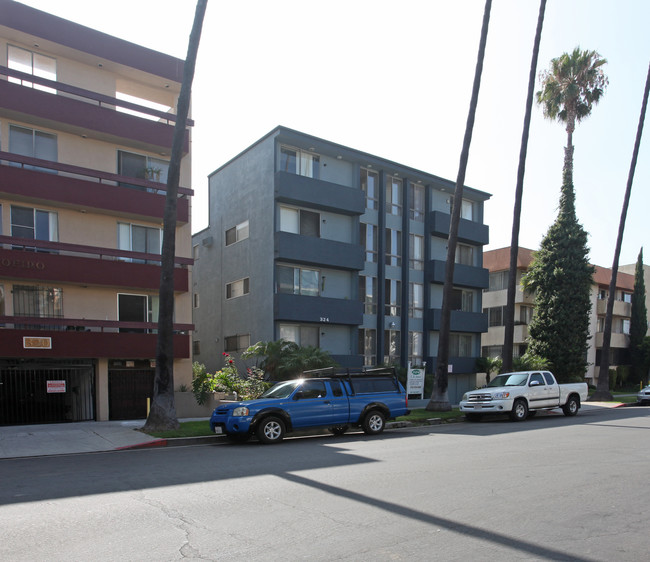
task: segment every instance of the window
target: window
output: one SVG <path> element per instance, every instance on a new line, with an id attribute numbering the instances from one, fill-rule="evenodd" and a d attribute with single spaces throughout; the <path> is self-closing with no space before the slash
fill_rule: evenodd
<path id="1" fill-rule="evenodd" d="M 391 279 L 385 279 L 385 314 L 389 316 L 400 316 L 401 312 L 401 283 L 399 280 Z"/>
<path id="2" fill-rule="evenodd" d="M 628 293 L 624 292 L 621 295 L 621 300 L 624 302 L 628 303 L 632 303 L 632 293 Z"/>
<path id="3" fill-rule="evenodd" d="M 378 249 L 377 236 L 377 228 L 375 225 L 362 223 L 360 225 L 361 234 L 360 232 L 361 241 L 365 244 L 365 261 L 370 262 L 377 262 L 377 253 Z"/>
<path id="4" fill-rule="evenodd" d="M 621 319 L 622 329 L 622 333 L 628 335 L 630 334 L 630 319 Z"/>
<path id="5" fill-rule="evenodd" d="M 376 330 L 372 329 L 359 329 L 359 348 L 360 352 L 363 356 L 363 364 L 366 366 L 374 366 L 376 363 L 376 345 L 377 341 L 376 336 Z"/>
<path id="6" fill-rule="evenodd" d="M 530 324 L 532 320 L 534 312 L 534 307 L 530 306 L 520 306 L 520 323 L 526 325 Z"/>
<path id="7" fill-rule="evenodd" d="M 597 332 L 602 333 L 600 332 L 604 332 L 605 317 L 598 317 L 597 320 Z"/>
<path id="8" fill-rule="evenodd" d="M 401 232 L 397 230 L 387 228 L 385 232 L 386 234 L 386 247 L 385 264 L 388 266 L 401 266 L 402 261 L 401 260 L 402 249 L 401 238 Z"/>
<path id="9" fill-rule="evenodd" d="M 541 373 L 536 373 L 532 374 L 529 380 L 529 385 L 534 381 L 538 383 L 540 385 L 545 385 L 546 383 Z"/>
<path id="10" fill-rule="evenodd" d="M 506 270 L 504 271 L 493 272 L 489 273 L 489 286 L 488 291 L 494 291 L 507 289 L 508 283 L 508 271 Z"/>
<path id="11" fill-rule="evenodd" d="M 162 248 L 162 230 L 158 228 L 144 226 L 127 223 L 118 223 L 118 248 L 122 250 L 160 255 Z M 135 263 L 159 263 L 159 260 L 149 260 L 125 258 L 126 261 L 131 261 Z"/>
<path id="12" fill-rule="evenodd" d="M 409 268 L 415 270 L 424 270 L 424 237 L 416 234 L 409 234 Z"/>
<path id="13" fill-rule="evenodd" d="M 166 183 L 169 169 L 169 161 L 144 155 L 118 150 L 117 154 L 118 160 L 118 174 L 129 177 L 144 179 L 161 183 Z M 119 182 L 121 186 L 149 192 L 158 192 L 158 190 L 130 184 L 123 182 Z"/>
<path id="14" fill-rule="evenodd" d="M 472 221 L 474 220 L 474 202 L 464 199 L 463 198 L 461 205 L 461 218 Z"/>
<path id="15" fill-rule="evenodd" d="M 384 363 L 389 364 L 395 364 L 399 363 L 401 353 L 400 342 L 400 330 L 384 330 Z"/>
<path id="16" fill-rule="evenodd" d="M 501 306 L 499 307 L 494 307 L 484 310 L 488 315 L 489 327 L 504 326 L 504 317 L 505 307 Z"/>
<path id="17" fill-rule="evenodd" d="M 118 294 L 118 320 L 122 322 L 158 322 L 159 297 L 156 295 Z M 118 331 L 128 333 L 142 333 L 148 331 L 152 331 L 144 328 L 128 327 L 121 327 Z"/>
<path id="18" fill-rule="evenodd" d="M 193 307 L 195 308 L 199 308 L 199 294 L 197 293 L 193 293 Z"/>
<path id="19" fill-rule="evenodd" d="M 423 318 L 424 300 L 424 286 L 420 283 L 409 283 L 409 317 L 416 318 Z"/>
<path id="20" fill-rule="evenodd" d="M 240 335 L 228 336 L 224 338 L 224 352 L 235 352 L 245 350 L 250 346 L 250 334 Z"/>
<path id="21" fill-rule="evenodd" d="M 472 350 L 472 336 L 468 334 L 450 334 L 449 349 L 449 353 L 450 357 L 470 357 L 473 355 Z"/>
<path id="22" fill-rule="evenodd" d="M 12 45 L 8 45 L 8 68 L 49 80 L 56 81 L 56 59 L 37 53 L 26 50 Z M 55 89 L 33 83 L 29 81 L 17 78 L 9 77 L 9 82 L 14 83 L 52 93 L 56 93 Z"/>
<path id="23" fill-rule="evenodd" d="M 300 393 L 301 399 L 309 399 L 322 398 L 326 396 L 327 392 L 323 381 L 313 380 L 306 380 L 301 387 Z"/>
<path id="24" fill-rule="evenodd" d="M 498 345 L 496 346 L 484 346 L 482 349 L 482 356 L 487 357 L 493 359 L 502 357 L 503 353 L 503 346 Z"/>
<path id="25" fill-rule="evenodd" d="M 193 245 L 192 250 L 192 257 L 195 261 L 199 259 L 200 255 L 200 246 L 198 245 Z"/>
<path id="26" fill-rule="evenodd" d="M 63 290 L 60 288 L 19 285 L 14 285 L 12 290 L 13 296 L 13 310 L 15 316 L 43 317 L 56 318 L 63 317 Z"/>
<path id="27" fill-rule="evenodd" d="M 249 278 L 245 278 L 232 282 L 226 284 L 226 299 L 233 299 L 244 295 L 249 294 Z"/>
<path id="28" fill-rule="evenodd" d="M 366 199 L 366 208 L 372 210 L 378 209 L 378 200 L 379 178 L 378 172 L 362 168 L 360 174 L 360 183 L 362 191 L 365 193 Z"/>
<path id="29" fill-rule="evenodd" d="M 608 291 L 604 289 L 600 289 L 598 295 L 598 300 L 607 300 L 607 295 Z"/>
<path id="30" fill-rule="evenodd" d="M 424 221 L 425 201 L 425 187 L 420 184 L 409 183 L 410 215 L 411 219 L 422 222 Z"/>
<path id="31" fill-rule="evenodd" d="M 452 289 L 451 311 L 452 310 L 467 312 L 473 312 L 474 293 L 470 290 Z"/>
<path id="32" fill-rule="evenodd" d="M 409 340 L 408 359 L 413 366 L 418 366 L 423 364 L 423 333 L 410 331 L 409 334 Z"/>
<path id="33" fill-rule="evenodd" d="M 192 343 L 192 349 L 193 355 L 200 355 L 200 341 L 198 340 L 194 340 Z"/>
<path id="34" fill-rule="evenodd" d="M 318 326 L 310 326 L 290 324 L 280 324 L 280 338 L 293 342 L 302 347 L 319 347 L 319 330 Z"/>
<path id="35" fill-rule="evenodd" d="M 29 128 L 14 125 L 10 125 L 9 132 L 9 152 L 23 156 L 37 158 L 53 162 L 57 162 L 58 158 L 57 137 L 55 134 L 45 132 Z M 27 169 L 43 171 L 54 174 L 53 170 L 49 169 L 32 166 L 24 166 Z"/>
<path id="36" fill-rule="evenodd" d="M 280 207 L 280 231 L 309 236 L 320 237 L 320 214 L 316 212 L 286 207 Z"/>
<path id="37" fill-rule="evenodd" d="M 359 293 L 361 302 L 364 303 L 364 314 L 377 314 L 377 278 L 368 276 L 359 276 Z"/>
<path id="38" fill-rule="evenodd" d="M 58 214 L 54 212 L 12 205 L 11 208 L 11 234 L 13 237 L 55 242 L 58 242 Z M 23 249 L 36 250 L 33 247 L 29 248 L 22 247 Z M 22 248 L 18 246 L 12 246 L 16 249 Z"/>
<path id="39" fill-rule="evenodd" d="M 308 296 L 319 296 L 320 273 L 318 270 L 280 265 L 276 269 L 277 281 L 277 286 L 276 290 L 278 293 Z"/>
<path id="40" fill-rule="evenodd" d="M 340 381 L 336 380 L 330 380 L 330 385 L 332 389 L 333 396 L 335 396 L 339 397 L 343 396 L 343 388 Z"/>
<path id="41" fill-rule="evenodd" d="M 247 220 L 227 230 L 226 231 L 226 246 L 228 246 L 245 239 L 249 238 L 249 221 Z"/>
<path id="42" fill-rule="evenodd" d="M 474 266 L 474 247 L 462 244 L 458 244 L 456 248 L 455 263 L 465 265 Z"/>
<path id="43" fill-rule="evenodd" d="M 319 156 L 302 150 L 283 146 L 280 150 L 280 171 L 282 171 L 317 179 L 319 178 Z"/>
<path id="44" fill-rule="evenodd" d="M 386 211 L 388 214 L 401 216 L 402 212 L 402 180 L 396 177 L 388 176 L 386 178 Z"/>

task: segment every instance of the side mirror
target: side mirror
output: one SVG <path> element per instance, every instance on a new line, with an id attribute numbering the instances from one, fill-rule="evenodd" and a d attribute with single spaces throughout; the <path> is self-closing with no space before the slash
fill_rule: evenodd
<path id="1" fill-rule="evenodd" d="M 539 386 L 540 384 L 540 382 L 536 380 L 529 382 L 529 386 Z"/>

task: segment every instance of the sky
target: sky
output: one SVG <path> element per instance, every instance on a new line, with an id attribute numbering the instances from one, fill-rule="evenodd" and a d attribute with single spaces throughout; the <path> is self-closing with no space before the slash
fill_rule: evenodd
<path id="1" fill-rule="evenodd" d="M 192 92 L 193 143 L 192 147 L 193 233 L 208 226 L 208 175 L 280 124 L 284 126 L 456 181 L 474 75 L 485 2 L 481 0 L 331 0 L 324 2 L 297 0 L 208 0 Z M 611 268 L 650 59 L 650 3 L 646 0 L 547 0 L 537 73 L 549 67 L 550 60 L 577 47 L 596 51 L 607 60 L 609 87 L 590 117 L 579 123 L 574 134 L 574 182 L 578 220 L 589 234 L 590 262 Z M 493 195 L 485 204 L 485 221 L 491 229 L 488 250 L 510 246 L 514 197 L 533 42 L 539 9 L 538 0 L 493 0 L 485 60 L 465 184 Z M 195 0 L 112 0 L 98 11 L 96 3 L 85 0 L 20 0 L 28 5 L 184 60 L 196 6 Z M 530 128 L 519 245 L 535 250 L 557 216 L 566 132 L 563 124 L 544 119 L 541 108 L 534 104 Z M 643 245 L 646 265 L 650 262 L 650 124 L 641 142 L 619 263 L 634 264 Z"/>

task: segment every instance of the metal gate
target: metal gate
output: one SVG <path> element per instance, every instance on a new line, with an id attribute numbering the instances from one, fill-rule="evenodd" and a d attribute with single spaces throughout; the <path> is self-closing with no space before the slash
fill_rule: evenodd
<path id="1" fill-rule="evenodd" d="M 37 361 L 23 362 L 19 360 L 1 360 L 0 365 L 0 425 L 8 425 L 91 421 L 95 419 L 95 366 L 89 361 Z"/>
<path id="2" fill-rule="evenodd" d="M 108 378 L 109 394 L 109 420 L 122 420 L 143 419 L 147 417 L 147 397 L 152 399 L 155 369 L 121 369 L 109 368 Z"/>

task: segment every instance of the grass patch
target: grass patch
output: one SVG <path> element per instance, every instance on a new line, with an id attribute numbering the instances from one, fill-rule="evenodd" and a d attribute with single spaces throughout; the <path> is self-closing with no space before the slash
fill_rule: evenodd
<path id="1" fill-rule="evenodd" d="M 432 418 L 436 418 L 444 420 L 465 418 L 458 408 L 454 408 L 450 411 L 444 412 L 435 412 L 424 409 L 415 409 L 407 416 L 403 416 L 396 418 L 399 421 L 408 421 L 414 423 L 423 423 Z"/>

